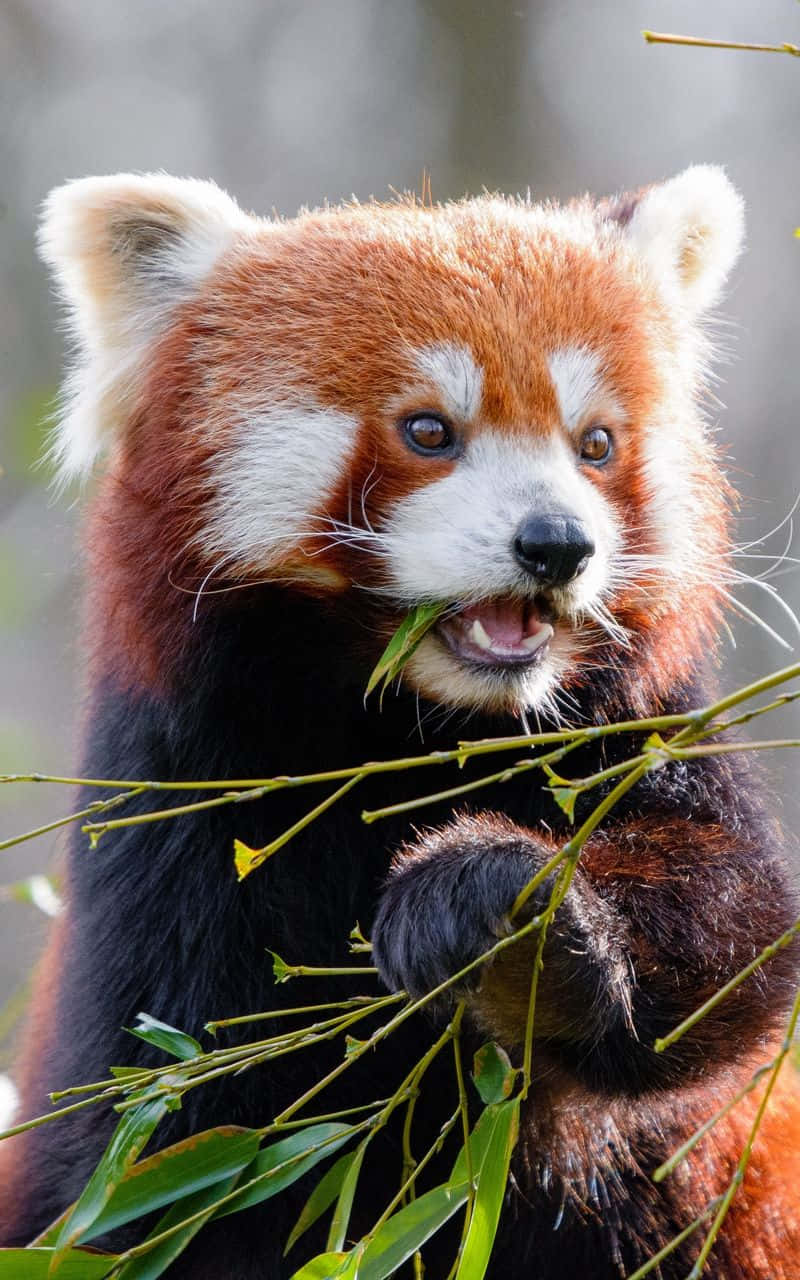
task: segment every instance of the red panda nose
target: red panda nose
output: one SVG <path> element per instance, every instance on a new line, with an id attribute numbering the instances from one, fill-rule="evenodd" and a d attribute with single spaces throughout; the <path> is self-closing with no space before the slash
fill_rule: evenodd
<path id="1" fill-rule="evenodd" d="M 514 539 L 513 547 L 515 558 L 522 568 L 544 585 L 555 586 L 564 585 L 583 572 L 596 548 L 587 527 L 578 519 L 557 514 L 528 516 L 521 524 Z"/>

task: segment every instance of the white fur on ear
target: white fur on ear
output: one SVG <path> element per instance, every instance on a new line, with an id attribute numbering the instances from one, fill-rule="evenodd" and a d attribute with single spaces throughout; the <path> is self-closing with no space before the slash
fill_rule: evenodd
<path id="1" fill-rule="evenodd" d="M 645 190 L 634 206 L 624 234 L 669 299 L 695 315 L 716 303 L 729 272 L 741 251 L 744 234 L 744 202 L 719 166 L 699 165 L 690 167 L 674 178 Z"/>
<path id="2" fill-rule="evenodd" d="M 130 411 L 147 347 L 163 328 L 174 308 L 193 294 L 237 235 L 261 225 L 213 183 L 158 175 L 120 175 L 77 180 L 52 191 L 45 201 L 39 236 L 40 255 L 52 271 L 69 311 L 78 360 L 65 385 L 65 402 L 55 435 L 53 454 L 65 482 L 87 471 L 109 437 L 120 429 Z"/>

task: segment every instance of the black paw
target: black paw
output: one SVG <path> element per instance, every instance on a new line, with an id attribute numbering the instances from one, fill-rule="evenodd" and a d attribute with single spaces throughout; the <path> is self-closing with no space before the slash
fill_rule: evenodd
<path id="1" fill-rule="evenodd" d="M 512 930 L 509 913 L 518 894 L 551 855 L 552 851 L 499 819 L 463 819 L 452 826 L 429 834 L 418 845 L 408 849 L 396 860 L 379 905 L 372 932 L 373 956 L 383 982 L 392 990 L 406 989 L 413 997 L 423 996 L 471 963 Z M 451 989 L 453 996 L 475 988 L 480 981 L 482 966 L 477 966 Z M 547 901 L 552 885 L 549 878 L 536 895 Z"/>

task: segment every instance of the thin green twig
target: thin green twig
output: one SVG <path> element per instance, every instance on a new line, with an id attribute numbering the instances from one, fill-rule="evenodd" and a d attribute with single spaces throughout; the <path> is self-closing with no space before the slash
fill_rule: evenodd
<path id="1" fill-rule="evenodd" d="M 666 1036 L 655 1041 L 654 1048 L 656 1052 L 663 1052 L 679 1040 L 686 1032 L 690 1030 L 749 977 L 776 954 L 795 940 L 800 934 L 800 918 L 784 934 L 764 948 L 758 956 L 725 984 Z"/>
<path id="2" fill-rule="evenodd" d="M 140 786 L 123 792 L 108 799 L 95 801 L 79 811 L 42 825 L 22 834 L 0 841 L 0 853 L 22 843 L 31 840 L 98 813 L 110 810 L 142 793 L 144 788 Z"/>
<path id="3" fill-rule="evenodd" d="M 211 1020 L 205 1024 L 205 1030 L 214 1036 L 219 1029 L 277 1018 L 281 1018 L 309 1013 L 317 1013 L 324 1010 L 338 1009 L 345 1010 L 369 1003 L 374 1004 L 378 1000 L 384 1003 L 400 1001 L 405 998 L 404 993 L 387 997 L 355 996 L 348 999 L 286 1009 L 270 1010 L 228 1018 Z"/>
<path id="4" fill-rule="evenodd" d="M 774 1067 L 775 1058 L 754 1071 L 750 1080 L 692 1134 L 673 1154 L 670 1158 L 659 1166 L 652 1175 L 653 1181 L 660 1182 L 674 1170 L 706 1135 L 747 1096 L 751 1093 Z"/>
<path id="5" fill-rule="evenodd" d="M 783 1064 L 792 1047 L 800 1013 L 800 988 L 798 988 L 787 1025 L 784 1041 L 775 1061 L 734 1174 L 725 1192 L 705 1240 L 687 1280 L 701 1280 L 707 1259 L 716 1241 L 733 1199 L 743 1182 L 755 1142 L 771 1095 Z"/>
<path id="6" fill-rule="evenodd" d="M 649 1275 L 687 1239 L 714 1213 L 721 1201 L 722 1197 L 717 1197 L 688 1226 L 677 1235 L 642 1266 L 628 1276 L 625 1280 L 642 1280 Z"/>
<path id="7" fill-rule="evenodd" d="M 720 49 L 785 53 L 800 57 L 800 48 L 796 45 L 786 42 L 779 44 L 769 44 L 731 41 L 670 34 L 643 30 L 642 34 L 645 40 L 649 43 L 675 44 L 679 45 Z"/>
<path id="8" fill-rule="evenodd" d="M 475 1178 L 470 1141 L 469 1107 L 465 1083 L 461 1049 L 460 1028 L 465 1006 L 463 1000 L 459 1005 L 452 1024 L 454 1028 L 453 1039 L 454 1062 L 457 1082 L 460 1116 L 461 1114 L 468 1191 L 461 1236 L 451 1272 L 454 1275 L 458 1267 L 466 1241 L 474 1209 L 475 1193 Z"/>

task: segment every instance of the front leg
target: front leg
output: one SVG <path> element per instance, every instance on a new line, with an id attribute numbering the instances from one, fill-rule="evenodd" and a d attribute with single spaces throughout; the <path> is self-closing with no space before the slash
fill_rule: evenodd
<path id="1" fill-rule="evenodd" d="M 781 956 L 755 981 L 742 987 L 666 1054 L 656 1055 L 652 1043 L 690 1013 L 791 924 L 793 906 L 779 858 L 718 826 L 668 816 L 617 822 L 588 841 L 566 897 L 548 927 L 537 998 L 534 1034 L 547 1039 L 565 1064 L 590 1086 L 637 1092 L 702 1072 L 710 1060 L 736 1056 L 768 1030 L 782 1011 L 791 990 L 792 957 Z M 389 987 L 423 995 L 482 954 L 513 928 L 508 915 L 516 896 L 553 855 L 559 845 L 546 837 L 489 814 L 461 818 L 404 849 L 395 859 L 373 928 L 373 950 L 378 969 Z M 454 994 L 466 997 L 474 1021 L 510 1048 L 524 1040 L 533 960 L 538 940 L 535 933 L 472 972 Z M 518 923 L 546 909 L 553 886 L 552 875 L 532 895 Z"/>
<path id="2" fill-rule="evenodd" d="M 515 922 L 509 916 L 517 895 L 552 858 L 559 845 L 494 813 L 475 817 L 466 817 L 425 835 L 418 844 L 404 848 L 394 861 L 373 928 L 373 953 L 383 980 L 393 989 L 404 988 L 416 998 L 430 991 L 548 906 L 557 873 L 551 873 L 536 889 Z M 610 904 L 594 892 L 586 876 L 579 872 L 549 927 L 544 953 L 546 980 L 541 983 L 536 1016 L 537 1034 L 592 1040 L 611 1022 L 630 1023 L 631 982 L 624 923 Z M 474 1017 L 507 1044 L 519 1043 L 524 1035 L 536 935 L 474 969 L 452 989 L 454 996 L 467 996 Z"/>

